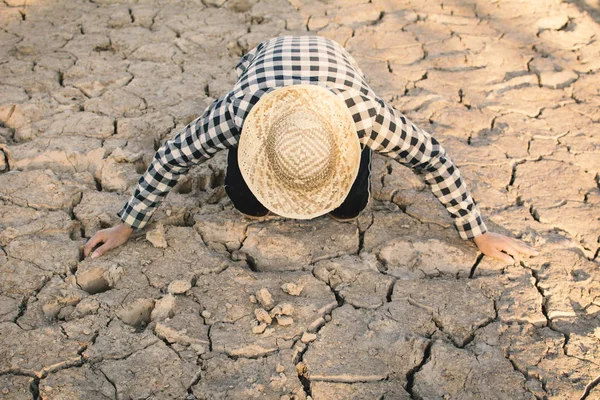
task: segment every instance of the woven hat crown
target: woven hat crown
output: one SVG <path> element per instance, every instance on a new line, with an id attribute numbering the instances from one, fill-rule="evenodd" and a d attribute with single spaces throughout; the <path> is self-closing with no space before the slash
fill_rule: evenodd
<path id="1" fill-rule="evenodd" d="M 245 181 L 252 192 L 265 207 L 278 215 L 290 218 L 307 219 L 316 217 L 334 209 L 342 203 L 348 194 L 357 175 L 360 161 L 360 144 L 353 118 L 344 101 L 326 88 L 310 84 L 301 84 L 277 88 L 263 95 L 244 120 L 243 132 L 240 136 L 238 154 L 240 170 Z"/>
<path id="2" fill-rule="evenodd" d="M 335 166 L 337 162 L 337 152 L 333 128 L 330 123 L 308 108 L 302 108 L 290 114 L 286 115 L 273 124 L 267 135 L 266 143 L 266 154 L 271 167 L 281 184 L 292 189 L 309 191 L 323 185 L 327 185 L 335 172 Z"/>

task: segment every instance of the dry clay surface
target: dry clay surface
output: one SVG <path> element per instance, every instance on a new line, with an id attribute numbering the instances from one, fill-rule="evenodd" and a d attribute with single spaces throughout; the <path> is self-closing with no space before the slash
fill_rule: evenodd
<path id="1" fill-rule="evenodd" d="M 600 11 L 595 1 L 379 0 L 152 0 L 135 2 L 100 0 L 1 0 L 0 5 L 0 399 L 169 399 L 600 399 L 599 172 Z M 80 248 L 97 230 L 116 224 L 116 215 L 159 146 L 197 116 L 235 83 L 233 68 L 239 57 L 264 39 L 285 34 L 318 34 L 337 40 L 355 57 L 375 91 L 443 143 L 466 179 L 491 229 L 519 238 L 539 248 L 542 254 L 506 267 L 481 255 L 470 242 L 460 240 L 444 210 L 415 174 L 391 159 L 378 155 L 373 160 L 372 202 L 358 221 L 343 224 L 325 217 L 303 222 L 274 218 L 250 221 L 236 213 L 222 189 L 226 152 L 195 168 L 174 189 L 146 229 L 136 233 L 126 245 L 97 260 L 83 259 Z"/>

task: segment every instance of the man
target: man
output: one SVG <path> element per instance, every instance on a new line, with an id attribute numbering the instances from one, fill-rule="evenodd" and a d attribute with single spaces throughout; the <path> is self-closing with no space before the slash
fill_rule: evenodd
<path id="1" fill-rule="evenodd" d="M 536 251 L 520 241 L 487 231 L 479 212 L 458 170 L 437 141 L 376 95 L 367 84 L 357 63 L 340 45 L 326 38 L 315 36 L 286 36 L 271 39 L 261 43 L 242 58 L 236 66 L 237 82 L 231 91 L 208 107 L 202 115 L 159 149 L 129 201 L 118 213 L 121 223 L 111 228 L 98 231 L 85 245 L 84 252 L 86 256 L 99 244 L 104 243 L 91 254 L 95 258 L 126 242 L 133 230 L 144 227 L 154 211 L 182 174 L 222 149 L 229 148 L 225 188 L 235 207 L 247 216 L 263 216 L 271 212 L 288 218 L 309 219 L 328 213 L 337 220 L 352 220 L 368 204 L 371 150 L 391 157 L 411 168 L 428 183 L 434 194 L 452 216 L 459 235 L 464 239 L 472 239 L 482 253 L 510 264 L 519 259 L 521 254 L 536 255 Z"/>

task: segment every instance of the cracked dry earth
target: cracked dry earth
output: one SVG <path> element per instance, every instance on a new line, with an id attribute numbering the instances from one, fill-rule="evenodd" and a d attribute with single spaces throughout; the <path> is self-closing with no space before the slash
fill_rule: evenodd
<path id="1" fill-rule="evenodd" d="M 6 399 L 405 399 L 600 399 L 599 172 L 600 10 L 595 1 L 379 0 L 266 0 L 142 1 L 2 0 L 0 12 L 0 397 Z M 94 232 L 117 222 L 115 213 L 127 199 L 157 147 L 198 115 L 234 83 L 233 67 L 240 56 L 263 40 L 280 34 L 316 34 L 336 39 L 357 59 L 374 90 L 441 141 L 459 166 L 492 229 L 521 238 L 541 249 L 541 255 L 506 267 L 479 254 L 473 245 L 458 238 L 447 215 L 417 177 L 392 159 L 374 157 L 372 203 L 358 221 L 344 224 L 325 218 L 302 222 L 273 218 L 260 222 L 245 220 L 234 211 L 222 188 L 226 152 L 195 168 L 168 197 L 148 228 L 136 234 L 126 245 L 97 260 L 82 259 L 80 247 Z"/>

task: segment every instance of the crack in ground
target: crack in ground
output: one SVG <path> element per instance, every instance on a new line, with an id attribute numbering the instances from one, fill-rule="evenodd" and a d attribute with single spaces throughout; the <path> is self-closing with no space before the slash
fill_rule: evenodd
<path id="1" fill-rule="evenodd" d="M 0 371 L 0 376 L 5 375 L 20 375 L 40 379 L 46 378 L 49 374 L 74 367 L 81 367 L 85 362 L 80 354 L 77 359 L 62 361 L 59 363 L 41 368 L 39 371 L 25 369 L 19 368 L 13 368 L 2 371 Z"/>
<path id="2" fill-rule="evenodd" d="M 356 254 L 356 255 L 360 255 L 360 253 L 364 251 L 364 237 L 367 231 L 370 229 L 374 222 L 374 216 L 371 212 L 370 217 L 370 219 L 367 226 L 362 229 L 361 228 L 359 223 L 357 223 L 357 225 L 359 232 L 359 237 L 358 250 Z"/>
<path id="3" fill-rule="evenodd" d="M 522 267 L 528 269 L 535 281 L 534 285 L 536 289 L 542 298 L 542 313 L 546 320 L 546 326 L 551 330 L 562 335 L 564 339 L 564 342 L 562 348 L 563 354 L 568 357 L 572 357 L 567 354 L 566 347 L 570 338 L 569 334 L 561 331 L 553 327 L 552 322 L 548 314 L 547 305 L 547 298 L 544 294 L 544 289 L 539 286 L 540 280 L 538 272 L 532 268 L 527 266 L 522 260 L 520 263 Z"/>
<path id="4" fill-rule="evenodd" d="M 499 322 L 499 314 L 496 299 L 492 299 L 493 306 L 495 314 L 494 318 L 490 318 L 479 325 L 475 327 L 472 333 L 467 338 L 462 345 L 458 345 L 452 340 L 453 344 L 457 347 L 463 349 L 472 342 L 475 338 L 477 332 L 482 329 L 495 322 Z"/>
<path id="5" fill-rule="evenodd" d="M 306 343 L 305 344 L 304 348 L 297 354 L 294 361 L 299 379 L 302 384 L 307 396 L 312 396 L 310 373 L 303 361 L 304 354 L 307 352 L 312 342 Z M 320 317 L 323 321 L 323 323 L 315 329 L 313 333 L 317 334 L 328 322 L 332 320 L 332 314 L 334 310 L 344 305 L 345 301 L 329 283 L 330 282 L 324 282 L 328 286 L 330 290 L 334 295 L 339 306 L 333 308 Z M 311 271 L 312 275 L 321 282 L 323 281 L 316 277 L 314 273 L 314 267 Z M 300 338 L 293 343 L 292 347 L 296 346 Z M 312 264 L 313 268 L 314 264 Z"/>
<path id="6" fill-rule="evenodd" d="M 153 329 L 152 331 L 153 335 L 159 339 L 161 341 L 172 351 L 176 354 L 180 361 L 185 362 L 185 361 L 181 356 L 178 351 L 177 351 L 172 347 L 172 343 L 168 341 L 166 337 L 160 337 Z"/>
<path id="7" fill-rule="evenodd" d="M 196 398 L 193 393 L 193 386 L 197 385 L 200 382 L 202 374 L 202 367 L 201 365 L 199 370 L 190 383 L 187 389 L 188 397 L 190 399 L 196 399 Z"/>
<path id="8" fill-rule="evenodd" d="M 512 186 L 513 186 L 516 179 L 517 167 L 522 164 L 526 163 L 528 161 L 525 159 L 521 159 L 523 160 L 518 160 L 513 162 L 510 180 L 506 187 L 505 188 L 508 192 Z M 534 161 L 535 163 L 535 160 L 531 160 Z"/>
<path id="9" fill-rule="evenodd" d="M 483 259 L 484 258 L 484 254 L 482 253 L 480 253 L 477 257 L 472 267 L 471 268 L 468 278 L 471 279 L 473 279 L 476 272 L 477 267 Z"/>
<path id="10" fill-rule="evenodd" d="M 377 19 L 375 21 L 365 24 L 365 26 L 374 26 L 378 25 L 382 22 L 385 15 L 385 11 L 381 10 L 379 15 Z"/>
<path id="11" fill-rule="evenodd" d="M 304 355 L 309 348 L 309 342 L 304 347 L 304 349 L 300 351 L 297 355 L 296 362 L 296 369 L 298 378 L 302 385 L 306 395 L 312 397 L 312 391 L 309 371 L 306 366 L 303 362 Z"/>
<path id="12" fill-rule="evenodd" d="M 314 265 L 314 263 L 309 265 L 313 267 L 310 271 L 314 278 L 321 282 L 325 283 L 330 290 L 333 294 L 335 298 L 338 305 L 339 306 L 335 307 L 328 312 L 324 314 L 324 316 L 329 315 L 331 316 L 331 314 L 333 310 L 342 306 L 346 303 L 344 299 L 331 285 L 329 281 L 326 282 L 317 277 L 314 271 L 315 270 Z"/>
<path id="13" fill-rule="evenodd" d="M 209 343 L 209 352 L 212 352 L 213 350 L 213 346 L 211 334 L 211 330 L 213 326 L 213 324 L 206 324 L 206 322 L 204 319 L 204 324 L 208 326 L 207 335 Z"/>
<path id="14" fill-rule="evenodd" d="M 280 354 L 280 349 L 278 348 L 272 351 L 260 354 L 253 355 L 251 356 L 233 355 L 226 352 L 225 351 L 221 352 L 217 352 L 217 353 L 227 357 L 229 359 L 233 361 L 236 361 L 240 359 L 255 360 L 257 360 L 270 357 L 276 355 Z"/>
<path id="15" fill-rule="evenodd" d="M 471 272 L 469 278 L 472 278 L 476 272 L 477 268 L 483 257 L 483 255 L 479 255 L 475 261 L 475 262 L 471 268 Z M 412 383 L 414 386 L 414 376 L 418 371 L 424 365 L 428 362 L 427 358 L 429 358 L 431 354 L 427 354 L 421 361 L 420 365 L 418 370 L 416 368 L 413 372 L 413 383 Z M 588 385 L 589 388 L 586 387 L 586 392 L 582 398 L 585 398 L 589 393 L 593 387 L 597 385 L 600 378 L 597 378 L 589 384 Z M 359 233 L 359 254 L 362 250 L 362 242 L 364 239 L 364 234 L 366 231 L 365 229 L 365 232 Z M 117 390 L 115 384 L 109 380 L 107 379 L 113 386 L 115 390 L 115 398 L 117 398 Z M 134 21 L 134 17 L 131 9 L 129 9 L 130 17 L 132 22 Z M 336 297 L 336 301 L 338 298 L 337 293 L 334 289 L 330 287 L 330 288 L 333 292 Z M 596 252 L 594 258 L 597 258 L 599 254 L 600 250 L 600 247 Z M 304 350 L 303 349 L 302 356 L 307 350 L 308 348 L 308 344 Z M 428 343 L 429 352 L 431 348 L 431 343 Z M 308 23 L 309 21 L 307 19 L 306 28 L 308 31 Z M 512 175 L 511 177 L 512 181 L 511 184 L 515 182 Z M 391 290 L 388 296 L 387 297 L 389 302 L 389 298 L 391 294 Z M 153 16 L 152 20 L 152 24 L 154 24 L 154 17 Z M 493 128 L 495 117 L 492 123 L 492 128 Z M 23 14 L 23 20 L 25 19 L 24 12 Z M 83 30 L 81 27 L 81 32 L 83 35 Z M 540 290 L 541 289 L 536 286 L 539 292 Z M 211 351 L 212 349 L 212 341 L 210 345 L 211 347 Z M 389 61 L 388 63 L 388 68 L 390 68 Z M 354 29 L 352 35 L 353 37 L 354 35 Z M 310 381 L 308 381 L 309 386 L 310 385 Z M 594 385 L 590 387 L 591 384 L 595 384 Z M 504 35 L 502 34 L 499 39 Z M 83 233 L 83 227 L 81 227 Z M 547 320 L 550 321 L 549 320 L 546 315 Z M 209 333 L 210 331 L 210 325 L 209 327 Z M 209 335 L 209 341 L 211 340 Z M 412 390 L 411 391 L 411 397 L 412 395 Z M 383 16 L 380 16 L 380 20 L 381 18 Z M 425 75 L 425 80 L 426 78 L 426 73 Z M 395 283 L 397 281 L 394 281 L 394 285 Z M 3 2 L 6 4 L 6 1 Z M 411 389 L 412 389 L 412 385 L 411 384 Z M 310 21 L 310 16 L 309 19 Z M 531 208 L 530 211 L 531 213 Z M 81 235 L 84 236 L 83 234 Z M 408 380 L 408 375 L 407 378 Z"/>
<path id="16" fill-rule="evenodd" d="M 528 374 L 527 370 L 523 371 L 521 370 L 510 356 L 504 352 L 503 353 L 504 357 L 509 361 L 514 371 L 520 374 L 524 377 L 526 381 L 530 379 L 534 379 L 538 381 L 541 385 L 544 392 L 545 393 L 547 393 L 546 386 L 545 382 L 541 379 L 539 379 L 532 377 Z M 524 389 L 528 392 L 535 396 L 537 400 L 545 400 L 547 396 L 545 396 L 541 398 L 536 395 L 530 391 L 525 387 Z"/>
<path id="17" fill-rule="evenodd" d="M 19 326 L 21 329 L 25 329 L 19 325 L 17 321 L 24 315 L 27 310 L 27 305 L 30 298 L 35 297 L 41 292 L 45 286 L 52 278 L 48 276 L 44 278 L 42 284 L 39 289 L 36 290 L 29 294 L 29 296 L 24 296 L 18 307 L 18 311 L 17 315 L 12 322 Z"/>
<path id="18" fill-rule="evenodd" d="M 31 382 L 29 386 L 29 390 L 32 396 L 33 400 L 37 400 L 40 399 L 39 387 L 40 379 L 36 377 Z"/>
<path id="19" fill-rule="evenodd" d="M 388 291 L 386 295 L 386 302 L 388 303 L 392 302 L 392 296 L 394 289 L 395 286 L 398 280 L 397 278 L 393 280 L 391 285 L 389 286 Z M 387 275 L 386 273 L 385 275 Z"/>
<path id="20" fill-rule="evenodd" d="M 0 146 L 0 158 L 3 159 L 3 162 L 5 166 L 5 168 L 4 170 L 0 170 L 0 173 L 3 173 L 10 172 L 11 168 L 8 155 L 5 150 L 3 150 Z"/>
<path id="21" fill-rule="evenodd" d="M 586 385 L 584 392 L 579 399 L 580 400 L 586 400 L 590 393 L 592 389 L 593 389 L 600 384 L 600 376 L 599 376 Z"/>
<path id="22" fill-rule="evenodd" d="M 424 351 L 423 357 L 420 363 L 413 368 L 407 372 L 406 377 L 407 382 L 406 385 L 406 390 L 409 394 L 412 399 L 416 399 L 414 392 L 415 375 L 423 368 L 423 366 L 429 362 L 431 358 L 431 350 L 434 340 L 429 340 Z"/>
<path id="23" fill-rule="evenodd" d="M 108 377 L 102 370 L 103 369 L 98 368 L 98 370 L 104 377 L 112 386 L 114 390 L 114 396 L 115 400 L 118 400 L 118 391 L 115 383 L 110 379 Z"/>
<path id="24" fill-rule="evenodd" d="M 91 365 L 98 364 L 108 360 L 113 361 L 118 361 L 125 360 L 133 355 L 145 350 L 150 347 L 156 344 L 158 342 L 151 342 L 144 347 L 137 349 L 133 351 L 129 352 L 122 356 L 107 357 L 101 356 L 98 360 L 93 360 L 85 358 L 85 355 L 82 355 L 82 365 L 87 362 Z M 158 336 L 154 335 L 158 340 L 162 340 Z M 64 367 L 60 369 L 65 369 Z M 51 371 L 54 372 L 56 371 Z"/>
<path id="25" fill-rule="evenodd" d="M 529 208 L 529 212 L 533 219 L 537 222 L 541 223 L 540 217 L 538 212 L 534 205 L 532 204 Z"/>
<path id="26" fill-rule="evenodd" d="M 435 324 L 436 328 L 450 339 L 450 343 L 456 348 L 463 349 L 474 340 L 476 333 L 481 329 L 495 322 L 499 322 L 499 313 L 495 298 L 490 299 L 492 302 L 495 314 L 493 318 L 489 317 L 484 321 L 478 325 L 473 327 L 473 332 L 466 338 L 462 344 L 457 343 L 452 335 L 447 331 L 442 323 L 432 310 L 432 308 L 420 303 L 409 296 L 407 300 L 410 304 L 424 310 L 430 314 L 432 322 Z"/>

